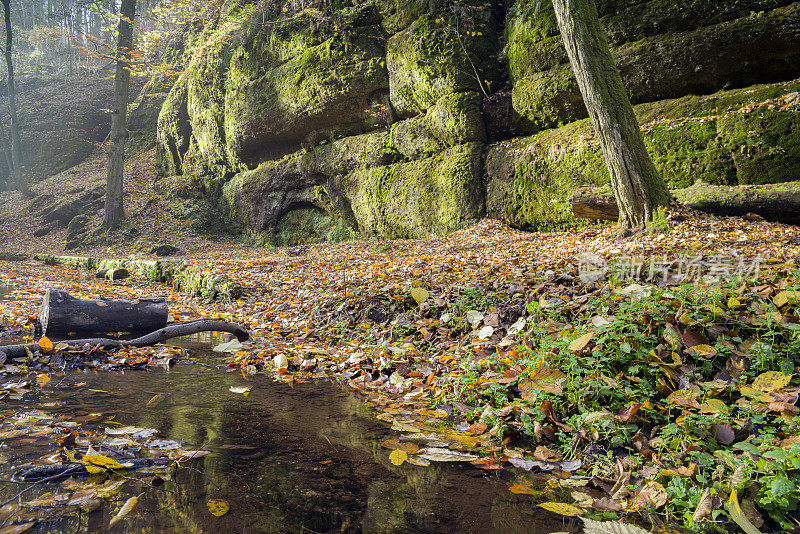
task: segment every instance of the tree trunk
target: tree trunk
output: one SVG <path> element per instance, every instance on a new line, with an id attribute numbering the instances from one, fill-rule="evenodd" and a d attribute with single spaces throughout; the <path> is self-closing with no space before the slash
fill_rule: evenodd
<path id="1" fill-rule="evenodd" d="M 31 192 L 23 180 L 21 170 L 21 151 L 18 116 L 16 101 L 16 90 L 12 57 L 13 43 L 13 36 L 11 23 L 10 6 L 10 0 L 2 0 L 5 21 L 6 37 L 5 49 L 4 52 L 7 70 L 7 89 L 9 105 L 10 121 L 11 153 L 11 161 L 12 167 L 10 170 L 16 188 L 25 196 L 30 196 Z"/>
<path id="2" fill-rule="evenodd" d="M 672 192 L 677 201 L 692 209 L 723 216 L 739 216 L 754 214 L 771 221 L 800 225 L 800 182 L 793 182 L 756 186 L 716 186 L 700 182 L 690 187 L 676 190 Z M 580 188 L 573 193 L 572 202 L 573 215 L 577 218 L 609 220 L 617 220 L 618 216 L 617 204 L 613 196 L 593 188 Z"/>
<path id="3" fill-rule="evenodd" d="M 49 336 L 73 333 L 94 335 L 121 332 L 138 333 L 155 331 L 166 326 L 168 317 L 168 307 L 164 301 L 151 300 L 127 301 L 103 300 L 88 300 L 78 299 L 63 291 L 48 289 L 45 294 L 40 312 L 39 319 L 44 333 Z"/>
<path id="4" fill-rule="evenodd" d="M 124 218 L 123 197 L 124 150 L 127 137 L 127 127 L 126 122 L 131 66 L 130 61 L 133 42 L 133 21 L 135 14 L 136 0 L 122 0 L 118 33 L 117 56 L 115 79 L 115 100 L 112 112 L 111 145 L 109 152 L 106 190 L 105 211 L 103 226 L 107 228 L 113 228 Z"/>
<path id="5" fill-rule="evenodd" d="M 665 184 L 652 163 L 646 150 L 639 126 L 599 21 L 594 0 L 553 0 L 558 26 L 594 130 L 599 140 L 611 178 L 612 189 L 620 207 L 619 225 L 621 230 L 629 229 L 640 230 L 652 219 L 653 210 L 668 203 L 669 197 Z"/>

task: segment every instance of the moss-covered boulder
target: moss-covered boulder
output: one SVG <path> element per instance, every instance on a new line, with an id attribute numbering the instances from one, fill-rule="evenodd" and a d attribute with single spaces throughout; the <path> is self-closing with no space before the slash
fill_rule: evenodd
<path id="1" fill-rule="evenodd" d="M 251 163 L 278 154 L 292 152 L 300 145 L 312 146 L 321 140 L 362 133 L 388 123 L 388 75 L 385 64 L 383 39 L 368 27 L 353 28 L 349 35 L 329 37 L 318 44 L 281 41 L 258 32 L 252 40 L 238 47 L 232 59 L 225 102 L 225 130 L 230 150 L 237 158 Z M 296 54 L 279 63 L 273 56 L 287 55 L 291 52 Z"/>
<path id="2" fill-rule="evenodd" d="M 192 131 L 191 125 L 188 113 L 188 75 L 185 71 L 177 80 L 163 104 L 157 120 L 157 136 L 156 140 L 157 152 L 157 159 L 160 167 L 166 176 L 183 174 L 183 159 L 189 146 L 189 141 Z"/>
<path id="3" fill-rule="evenodd" d="M 446 148 L 474 141 L 486 142 L 486 135 L 481 112 L 481 100 L 477 93 L 454 93 L 443 96 L 423 115 L 395 123 L 391 130 L 392 143 L 396 150 L 409 159 L 416 159 L 426 157 Z"/>
<path id="4" fill-rule="evenodd" d="M 796 75 L 800 52 L 797 30 L 800 25 L 800 1 L 753 15 L 740 6 L 733 9 L 734 2 L 726 3 L 729 8 L 723 12 L 731 17 L 742 16 L 710 25 L 679 31 L 672 30 L 669 17 L 664 18 L 661 27 L 665 32 L 629 41 L 649 32 L 636 30 L 640 17 L 611 16 L 602 18 L 616 28 L 622 28 L 626 19 L 631 32 L 618 31 L 614 34 L 619 42 L 612 51 L 632 102 L 638 103 L 676 97 L 689 93 L 710 93 L 724 87 L 746 86 L 753 83 L 783 79 Z M 586 111 L 570 66 L 566 61 L 560 38 L 552 35 L 552 18 L 549 10 L 529 25 L 512 23 L 507 51 L 513 84 L 512 98 L 518 133 L 533 133 L 587 116 Z M 775 5 L 781 2 L 762 2 L 766 5 Z M 657 3 L 653 0 L 646 5 Z"/>
<path id="5" fill-rule="evenodd" d="M 254 169 L 237 174 L 225 185 L 223 193 L 224 208 L 230 224 L 244 231 L 261 232 L 271 229 L 278 221 L 281 216 L 293 208 L 314 206 L 314 196 L 317 186 L 325 183 L 326 177 L 316 172 L 305 164 L 301 155 L 294 155 L 281 160 L 265 162 Z"/>
<path id="6" fill-rule="evenodd" d="M 758 184 L 800 180 L 800 82 L 775 84 L 721 92 L 707 96 L 691 96 L 634 106 L 643 130 L 645 143 L 656 167 L 671 188 L 684 188 L 698 181 L 721 185 Z M 572 217 L 570 203 L 572 191 L 577 187 L 602 185 L 608 182 L 608 174 L 603 157 L 588 120 L 581 120 L 560 128 L 490 146 L 486 153 L 487 214 L 520 228 L 543 230 L 562 229 L 586 224 Z"/>
<path id="7" fill-rule="evenodd" d="M 344 178 L 338 188 L 347 199 L 361 231 L 374 235 L 397 238 L 417 238 L 432 234 L 442 234 L 459 229 L 481 217 L 484 212 L 484 194 L 482 182 L 482 143 L 469 143 L 445 150 L 430 158 L 356 171 Z"/>
<path id="8" fill-rule="evenodd" d="M 161 178 L 155 185 L 155 189 L 166 201 L 169 212 L 177 219 L 183 222 L 190 228 L 199 233 L 206 234 L 220 233 L 226 229 L 222 215 L 211 203 L 202 192 L 202 187 L 197 178 L 186 175 L 177 175 Z"/>
<path id="9" fill-rule="evenodd" d="M 389 75 L 390 98 L 395 111 L 400 118 L 407 118 L 425 112 L 444 96 L 452 93 L 485 90 L 490 90 L 497 76 L 497 32 L 490 4 L 477 4 L 457 13 L 429 13 L 422 16 L 409 27 L 393 36 L 387 41 L 386 58 Z"/>

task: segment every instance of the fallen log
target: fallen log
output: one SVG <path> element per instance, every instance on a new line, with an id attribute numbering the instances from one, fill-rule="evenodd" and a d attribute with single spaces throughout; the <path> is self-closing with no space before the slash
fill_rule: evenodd
<path id="1" fill-rule="evenodd" d="M 734 186 L 716 186 L 701 181 L 687 188 L 674 190 L 672 194 L 679 203 L 696 210 L 723 216 L 744 216 L 750 214 L 755 214 L 769 221 L 800 225 L 800 182 L 788 182 L 779 184 Z M 595 188 L 579 188 L 573 193 L 572 202 L 573 215 L 578 218 L 609 220 L 618 220 L 618 209 L 616 201 L 609 191 Z"/>
<path id="2" fill-rule="evenodd" d="M 70 333 L 83 334 L 103 334 L 121 332 L 135 333 L 151 332 L 167 325 L 168 309 L 166 302 L 162 299 L 130 301 L 99 299 L 95 300 L 75 298 L 64 291 L 48 289 L 45 294 L 39 316 L 43 332 L 49 336 L 65 335 Z"/>
<path id="3" fill-rule="evenodd" d="M 170 339 L 205 331 L 215 331 L 231 333 L 241 342 L 249 340 L 249 333 L 238 324 L 214 319 L 198 319 L 168 326 L 132 340 L 120 340 L 104 338 L 95 338 L 75 340 L 70 340 L 63 342 L 66 346 L 63 350 L 80 349 L 86 345 L 93 347 L 109 348 L 128 347 L 138 347 L 151 346 Z M 37 343 L 0 346 L 0 354 L 4 354 L 9 358 L 25 357 L 30 350 L 31 354 L 41 348 Z"/>

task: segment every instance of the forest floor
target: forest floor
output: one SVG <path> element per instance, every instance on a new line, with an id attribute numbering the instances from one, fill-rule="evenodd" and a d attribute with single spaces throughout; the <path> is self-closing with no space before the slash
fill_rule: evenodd
<path id="1" fill-rule="evenodd" d="M 509 491 L 534 495 L 557 513 L 612 519 L 634 514 L 658 526 L 678 524 L 692 531 L 722 527 L 729 521 L 784 532 L 797 524 L 796 507 L 800 493 L 793 474 L 800 464 L 798 354 L 800 350 L 800 227 L 672 210 L 665 232 L 617 240 L 611 225 L 558 233 L 524 233 L 489 219 L 447 236 L 415 240 L 370 240 L 279 249 L 247 247 L 233 239 L 210 240 L 187 230 L 167 215 L 152 191 L 155 169 L 149 152 L 132 161 L 133 177 L 126 185 L 127 212 L 140 240 L 177 245 L 182 251 L 177 260 L 202 267 L 242 286 L 244 297 L 210 302 L 180 294 L 165 285 L 134 279 L 111 281 L 94 278 L 94 273 L 43 265 L 32 260 L 0 263 L 0 285 L 14 286 L 16 300 L 0 305 L 0 328 L 20 332 L 35 314 L 45 289 L 58 286 L 76 296 L 112 298 L 165 297 L 175 320 L 215 316 L 238 322 L 250 330 L 254 340 L 232 348 L 225 361 L 246 374 L 267 373 L 285 382 L 331 377 L 360 392 L 376 408 L 376 416 L 401 433 L 385 445 L 394 464 L 427 465 L 430 461 L 463 460 L 485 469 L 519 468 L 519 478 Z M 63 229 L 37 239 L 15 193 L 1 193 L 0 206 L 4 251 L 63 254 Z M 67 188 L 102 175 L 102 160 L 98 158 L 36 185 L 37 193 Z M 68 252 L 99 257 L 148 256 L 133 240 Z"/>

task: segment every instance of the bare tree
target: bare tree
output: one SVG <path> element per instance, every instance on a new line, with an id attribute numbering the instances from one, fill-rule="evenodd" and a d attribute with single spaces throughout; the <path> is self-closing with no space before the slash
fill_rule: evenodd
<path id="1" fill-rule="evenodd" d="M 11 167 L 9 170 L 14 182 L 15 186 L 23 195 L 27 196 L 31 194 L 29 189 L 23 180 L 21 170 L 21 153 L 19 127 L 16 99 L 16 89 L 12 56 L 13 38 L 10 10 L 10 0 L 0 0 L 2 2 L 5 20 L 6 38 L 5 48 L 4 52 L 7 70 L 7 90 L 9 106 L 10 120 L 11 154 Z"/>
<path id="2" fill-rule="evenodd" d="M 670 197 L 665 184 L 648 155 L 636 117 L 609 49 L 607 41 L 600 24 L 594 0 L 552 0 L 558 24 L 565 46 L 594 130 L 599 140 L 611 178 L 611 185 L 619 207 L 619 230 L 642 230 L 652 219 L 655 208 L 668 204 Z"/>
<path id="3" fill-rule="evenodd" d="M 115 80 L 115 98 L 112 113 L 112 122 L 110 138 L 111 146 L 109 150 L 105 205 L 105 212 L 103 224 L 104 228 L 113 228 L 124 218 L 123 199 L 124 154 L 127 137 L 127 129 L 126 120 L 128 105 L 130 76 L 131 72 L 131 57 L 133 42 L 133 21 L 135 14 L 136 0 L 122 0 L 118 30 L 117 54 Z"/>

